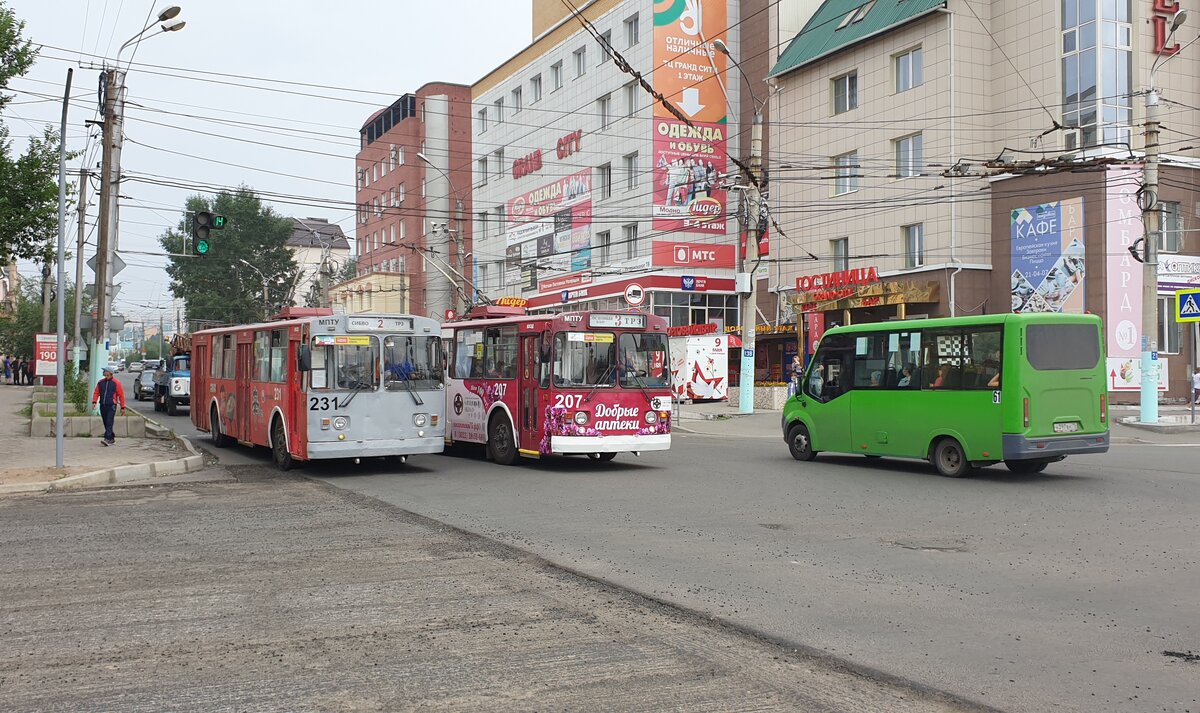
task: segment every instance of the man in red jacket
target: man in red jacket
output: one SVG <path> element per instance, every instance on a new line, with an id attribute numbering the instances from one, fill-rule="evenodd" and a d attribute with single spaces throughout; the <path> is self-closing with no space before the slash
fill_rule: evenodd
<path id="1" fill-rule="evenodd" d="M 124 416 L 126 404 L 122 385 L 114 377 L 112 369 L 105 367 L 103 371 L 103 378 L 98 382 L 91 399 L 93 409 L 98 405 L 105 429 L 102 445 L 109 446 L 115 443 L 113 428 L 116 411 L 118 404 Z"/>

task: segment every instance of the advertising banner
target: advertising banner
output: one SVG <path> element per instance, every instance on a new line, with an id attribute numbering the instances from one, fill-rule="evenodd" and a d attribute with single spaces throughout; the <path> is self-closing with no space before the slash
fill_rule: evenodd
<path id="1" fill-rule="evenodd" d="M 1083 228 L 1083 197 L 1015 209 L 1010 216 L 1010 231 L 1012 250 L 1011 297 L 1013 312 L 1060 312 L 1081 313 L 1085 312 L 1085 254 Z"/>
<path id="2" fill-rule="evenodd" d="M 1119 167 L 1110 169 L 1106 175 L 1106 238 L 1105 247 L 1107 271 L 1106 342 L 1110 371 L 1123 378 L 1138 366 L 1141 350 L 1141 323 L 1143 272 L 1142 264 L 1135 261 L 1127 249 L 1143 235 L 1143 226 L 1136 196 L 1142 181 L 1141 169 Z M 1128 359 L 1133 365 L 1121 369 Z M 1110 377 L 1110 388 L 1115 388 L 1114 383 Z M 1120 357 L 1120 364 L 1112 363 Z"/>
<path id="3" fill-rule="evenodd" d="M 684 230 L 703 233 L 724 234 L 726 230 L 725 210 L 728 192 L 718 188 L 720 175 L 726 171 L 726 145 L 724 125 L 696 125 L 692 127 L 673 119 L 654 119 L 653 170 L 654 229 L 667 231 Z"/>
<path id="4" fill-rule="evenodd" d="M 727 41 L 727 0 L 654 0 L 654 86 L 673 105 L 680 108 L 692 121 L 713 123 L 725 121 L 727 104 L 720 83 L 715 79 L 714 65 L 723 81 L 727 73 L 727 57 L 711 45 L 717 40 Z M 670 113 L 656 103 L 654 117 L 671 117 Z"/>
<path id="5" fill-rule="evenodd" d="M 507 222 L 504 227 L 506 239 L 506 278 L 510 279 L 519 269 L 521 290 L 528 292 L 539 292 L 538 268 L 558 272 L 586 270 L 591 267 L 591 252 L 590 248 L 592 215 L 591 170 L 585 169 L 525 192 L 508 201 L 506 205 Z"/>
<path id="6" fill-rule="evenodd" d="M 721 268 L 731 269 L 735 267 L 736 249 L 734 245 L 724 245 L 662 241 L 654 241 L 652 251 L 652 265 L 656 267 Z"/>
<path id="7" fill-rule="evenodd" d="M 59 356 L 57 340 L 57 334 L 47 334 L 35 334 L 35 356 L 34 365 L 35 377 L 56 376 Z"/>

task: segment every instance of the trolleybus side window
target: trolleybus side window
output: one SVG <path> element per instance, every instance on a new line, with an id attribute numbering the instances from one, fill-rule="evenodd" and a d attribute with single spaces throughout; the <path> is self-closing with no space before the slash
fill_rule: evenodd
<path id="1" fill-rule="evenodd" d="M 609 332 L 560 332 L 555 337 L 554 362 L 553 374 L 555 386 L 567 387 L 616 386 L 618 368 L 615 335 Z"/>
<path id="2" fill-rule="evenodd" d="M 223 337 L 223 357 L 222 374 L 223 378 L 232 379 L 236 377 L 235 358 L 236 350 L 234 344 L 234 335 L 226 333 Z"/>
<path id="3" fill-rule="evenodd" d="M 427 336 L 392 335 L 385 338 L 383 343 L 384 381 L 386 391 L 409 389 L 404 382 L 410 382 L 413 387 L 421 389 L 437 388 L 441 386 L 443 373 L 440 338 Z"/>
<path id="4" fill-rule="evenodd" d="M 212 338 L 212 343 L 210 369 L 210 377 L 215 378 L 222 378 L 221 367 L 223 362 L 222 355 L 222 339 L 221 335 L 214 335 Z"/>
<path id="5" fill-rule="evenodd" d="M 269 381 L 270 373 L 270 334 L 266 331 L 255 332 L 253 344 L 254 371 L 252 380 L 258 382 L 265 382 Z"/>
<path id="6" fill-rule="evenodd" d="M 483 374 L 483 329 L 459 329 L 455 335 L 452 377 L 459 379 L 481 378 Z"/>
<path id="7" fill-rule="evenodd" d="M 485 332 L 484 341 L 484 377 L 491 379 L 512 379 L 517 377 L 517 325 L 507 325 L 499 327 L 488 328 Z"/>
<path id="8" fill-rule="evenodd" d="M 628 388 L 660 388 L 669 386 L 669 370 L 665 368 L 667 356 L 667 337 L 661 333 L 621 334 L 619 342 L 621 385 Z"/>
<path id="9" fill-rule="evenodd" d="M 804 391 L 811 397 L 820 401 L 828 401 L 849 391 L 851 387 L 851 378 L 855 347 L 855 341 L 851 336 L 842 334 L 828 336 L 822 340 L 813 361 Z"/>
<path id="10" fill-rule="evenodd" d="M 287 353 L 287 340 L 285 330 L 277 329 L 270 332 L 270 381 L 276 383 L 283 383 L 287 381 L 286 357 Z"/>

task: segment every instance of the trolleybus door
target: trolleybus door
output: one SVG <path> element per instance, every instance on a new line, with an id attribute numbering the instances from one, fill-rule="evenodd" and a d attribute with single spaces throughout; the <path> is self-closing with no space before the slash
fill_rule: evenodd
<path id="1" fill-rule="evenodd" d="M 237 413 L 232 435 L 240 441 L 249 442 L 254 440 L 253 424 L 250 418 L 252 395 L 249 391 L 258 388 L 251 383 L 253 364 L 253 343 L 243 343 L 239 342 L 236 346 L 236 383 L 239 387 L 243 385 L 250 385 L 250 390 L 243 391 L 239 388 L 235 389 Z"/>
<path id="2" fill-rule="evenodd" d="M 533 334 L 521 335 L 520 352 L 519 396 L 520 412 L 518 417 L 520 434 L 519 441 L 522 450 L 538 450 L 540 442 L 540 424 L 538 400 L 538 379 L 541 367 L 539 349 L 541 335 Z"/>

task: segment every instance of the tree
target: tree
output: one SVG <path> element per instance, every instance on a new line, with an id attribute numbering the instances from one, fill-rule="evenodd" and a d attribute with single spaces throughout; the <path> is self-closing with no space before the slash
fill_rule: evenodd
<path id="1" fill-rule="evenodd" d="M 348 257 L 340 269 L 336 271 L 333 280 L 333 284 L 337 284 L 354 279 L 357 275 L 357 257 Z"/>
<path id="2" fill-rule="evenodd" d="M 233 193 L 221 192 L 212 201 L 202 196 L 191 196 L 186 203 L 186 215 L 176 228 L 167 230 L 159 240 L 170 256 L 167 267 L 172 294 L 185 300 L 187 322 L 193 325 L 198 322 L 236 324 L 261 321 L 284 305 L 291 304 L 299 271 L 292 253 L 285 245 L 292 232 L 292 220 L 263 205 L 252 189 L 244 186 Z M 210 233 L 211 252 L 202 257 L 192 256 L 190 250 L 191 216 L 199 210 L 226 216 L 225 229 Z M 263 296 L 264 275 L 267 283 L 267 297 Z"/>
<path id="3" fill-rule="evenodd" d="M 57 131 L 50 127 L 44 128 L 42 136 L 31 138 L 27 151 L 15 158 L 7 127 L 0 123 L 0 197 L 0 266 L 19 258 L 36 260 L 45 264 L 53 255 L 53 237 L 57 235 L 58 157 L 60 138 Z M 12 97 L 3 93 L 12 78 L 24 75 L 32 65 L 38 53 L 29 41 L 22 38 L 25 23 L 17 20 L 12 11 L 0 0 L 0 113 Z"/>
<path id="4" fill-rule="evenodd" d="M 41 280 L 25 282 L 17 297 L 17 308 L 11 315 L 0 317 L 0 353 L 7 354 L 32 355 L 34 346 L 34 335 L 42 331 L 42 307 Z M 66 299 L 66 325 L 65 332 L 69 337 L 74 331 L 73 309 L 75 289 L 73 285 L 68 284 L 66 290 L 56 290 L 56 295 Z M 53 332 L 57 330 L 56 310 L 52 309 L 49 332 Z M 92 300 L 84 296 L 84 312 L 90 311 Z"/>

